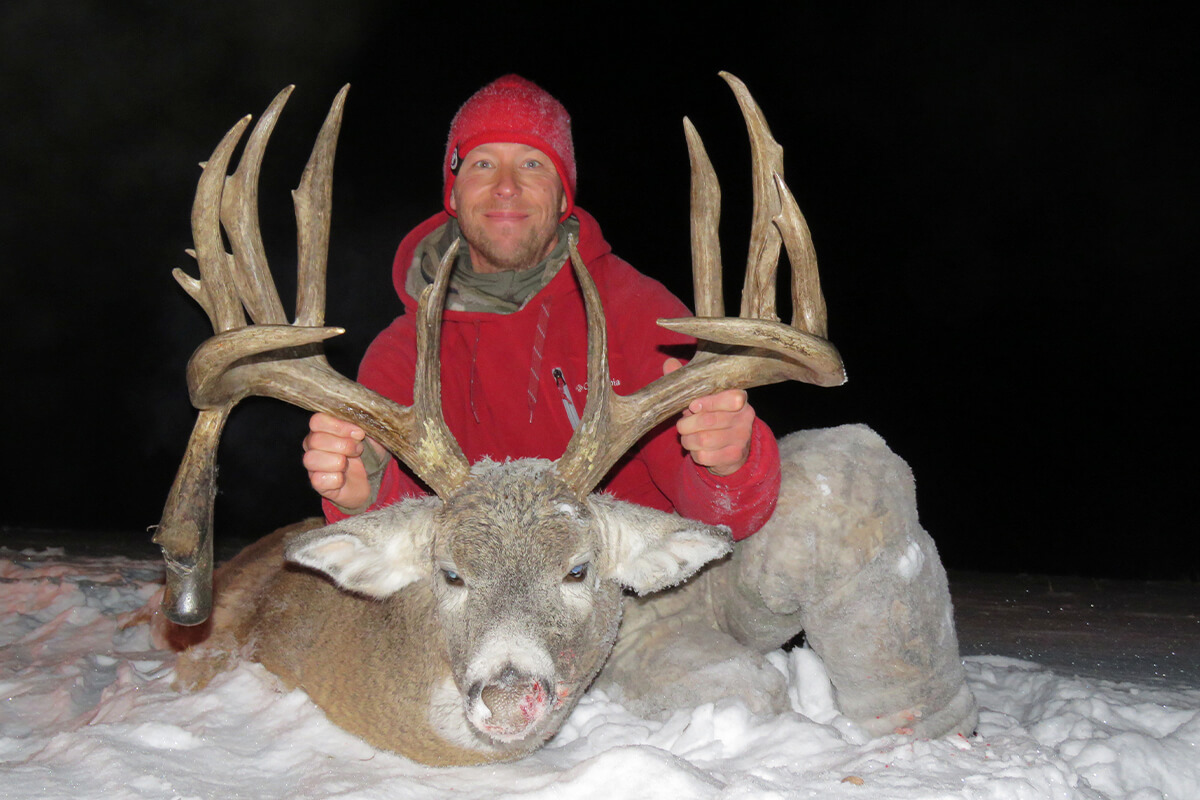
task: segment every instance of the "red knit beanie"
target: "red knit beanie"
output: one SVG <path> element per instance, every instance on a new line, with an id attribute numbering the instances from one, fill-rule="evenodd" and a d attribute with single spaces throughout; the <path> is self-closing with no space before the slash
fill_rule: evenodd
<path id="1" fill-rule="evenodd" d="M 453 216 L 457 216 L 450 207 L 449 200 L 459 162 L 474 148 L 482 144 L 500 142 L 525 144 L 539 149 L 550 156 L 565 190 L 567 209 L 559 220 L 566 219 L 573 211 L 576 186 L 576 170 L 569 116 L 563 105 L 539 86 L 515 74 L 502 77 L 480 89 L 465 102 L 452 120 L 443 167 L 444 175 L 444 208 Z"/>

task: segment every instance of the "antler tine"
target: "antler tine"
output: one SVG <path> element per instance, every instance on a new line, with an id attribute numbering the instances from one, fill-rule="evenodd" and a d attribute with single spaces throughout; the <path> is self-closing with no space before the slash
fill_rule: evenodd
<path id="1" fill-rule="evenodd" d="M 235 286 L 230 283 L 225 266 L 226 256 L 220 230 L 221 199 L 224 189 L 228 164 L 234 150 L 250 120 L 249 114 L 240 120 L 228 131 L 203 167 L 193 205 L 191 219 L 195 257 L 199 267 L 201 286 L 194 290 L 202 292 L 207 301 L 201 304 L 209 314 L 214 330 L 218 332 L 239 328 L 245 325 L 245 319 Z"/>
<path id="2" fill-rule="evenodd" d="M 743 82 L 728 72 L 721 72 L 720 75 L 732 89 L 742 111 L 749 135 L 751 150 L 753 190 L 753 213 L 750 244 L 743 290 L 740 317 L 777 320 L 775 296 L 776 278 L 781 242 L 778 230 L 772 223 L 781 210 L 773 175 L 783 175 L 783 149 L 773 137 L 764 116 Z"/>
<path id="3" fill-rule="evenodd" d="M 590 492 L 620 455 L 640 437 L 640 433 L 627 443 L 619 438 L 623 427 L 613 422 L 621 400 L 610 387 L 606 324 L 599 293 L 578 252 L 574 236 L 568 236 L 568 248 L 571 262 L 584 298 L 587 323 L 587 337 L 588 391 L 584 409 L 578 425 L 563 454 L 556 463 L 555 468 L 561 478 L 582 497 Z"/>
<path id="4" fill-rule="evenodd" d="M 586 495 L 600 482 L 611 467 L 644 433 L 697 398 L 729 385 L 743 385 L 734 380 L 732 384 L 720 384 L 714 381 L 722 376 L 713 369 L 718 363 L 698 358 L 686 367 L 657 380 L 633 395 L 618 396 L 611 387 L 608 361 L 605 317 L 598 291 L 579 255 L 572 237 L 567 241 L 572 263 L 584 297 L 588 326 L 588 396 L 580 422 L 562 457 L 556 463 L 555 468 L 560 477 L 580 496 Z M 689 376 L 684 380 L 685 369 Z"/>
<path id="5" fill-rule="evenodd" d="M 740 318 L 722 318 L 720 253 L 717 232 L 720 190 L 702 142 L 691 123 L 684 120 L 692 167 L 692 236 L 693 272 L 699 317 L 657 321 L 663 327 L 702 339 L 699 353 L 691 363 L 627 396 L 616 395 L 610 387 L 606 353 L 595 351 L 604 347 L 605 325 L 598 294 L 571 242 L 572 261 L 583 290 L 588 317 L 589 355 L 589 393 L 581 423 L 555 469 L 580 495 L 591 491 L 629 447 L 645 433 L 698 398 L 728 388 L 747 388 L 793 379 L 823 386 L 841 385 L 846 377 L 837 349 L 825 337 L 825 309 L 807 224 L 782 179 L 782 149 L 772 137 L 761 112 L 742 82 L 727 73 L 721 73 L 738 98 L 750 136 L 754 171 L 755 211 Z M 793 265 L 793 326 L 778 322 L 774 297 L 778 256 L 785 242 Z"/>
<path id="6" fill-rule="evenodd" d="M 691 243 L 695 312 L 698 317 L 723 317 L 725 313 L 722 286 L 722 265 L 719 235 L 719 225 L 721 206 L 721 192 L 719 182 L 699 133 L 689 119 L 684 117 L 684 127 L 693 178 L 691 184 Z"/>
<path id="7" fill-rule="evenodd" d="M 259 119 L 248 139 L 236 171 L 226 179 L 221 199 L 220 222 L 225 228 L 235 263 L 231 271 L 242 304 L 254 322 L 260 324 L 285 324 L 286 318 L 268 264 L 258 222 L 258 184 L 265 149 L 280 114 L 295 87 L 289 85 L 277 95 Z"/>
<path id="8" fill-rule="evenodd" d="M 421 427 L 415 447 L 418 455 L 403 460 L 416 470 L 421 465 L 421 476 L 439 496 L 446 497 L 465 480 L 469 472 L 469 463 L 446 423 L 442 411 L 440 389 L 440 349 L 441 315 L 459 245 L 456 239 L 441 258 L 433 283 L 422 292 L 418 302 L 417 331 L 417 358 L 415 372 L 411 416 Z"/>
<path id="9" fill-rule="evenodd" d="M 208 618 L 212 605 L 212 571 L 213 565 L 212 510 L 216 492 L 216 446 L 234 404 L 230 403 L 220 407 L 200 411 L 183 458 L 166 501 L 161 522 L 154 530 L 153 542 L 162 548 L 165 562 L 165 585 L 162 608 L 172 622 L 185 626 L 198 625 Z"/>
<path id="10" fill-rule="evenodd" d="M 791 295 L 793 311 L 792 327 L 823 337 L 827 337 L 827 308 L 821 288 L 816 255 L 809 227 L 792 193 L 780 174 L 775 174 L 775 181 L 781 201 L 782 208 L 774 223 L 782 235 L 792 270 Z"/>
<path id="11" fill-rule="evenodd" d="M 347 84 L 337 94 L 323 124 L 299 185 L 292 194 L 297 221 L 298 261 L 298 277 L 296 315 L 296 324 L 316 326 L 324 325 L 326 290 L 326 277 L 332 201 L 332 174 L 337 141 L 349 85 Z"/>

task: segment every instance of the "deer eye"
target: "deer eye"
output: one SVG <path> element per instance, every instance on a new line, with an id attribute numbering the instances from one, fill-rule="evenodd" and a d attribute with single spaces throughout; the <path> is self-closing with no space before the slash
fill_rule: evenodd
<path id="1" fill-rule="evenodd" d="M 587 578 L 589 566 L 588 562 L 572 567 L 565 576 L 564 580 L 568 582 L 581 582 Z"/>
<path id="2" fill-rule="evenodd" d="M 464 586 L 464 582 L 460 575 L 453 570 L 446 568 L 441 569 L 443 580 L 449 585 L 459 587 Z"/>

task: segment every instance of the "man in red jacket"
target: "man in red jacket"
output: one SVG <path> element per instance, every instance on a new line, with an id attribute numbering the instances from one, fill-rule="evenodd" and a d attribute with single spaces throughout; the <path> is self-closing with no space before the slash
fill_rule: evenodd
<path id="1" fill-rule="evenodd" d="M 642 714 L 736 695 L 758 712 L 788 709 L 787 682 L 763 657 L 803 629 L 830 674 L 841 711 L 872 733 L 970 733 L 978 716 L 959 659 L 946 578 L 932 541 L 918 524 L 911 472 L 877 435 L 862 425 L 797 433 L 778 443 L 747 402 L 745 391 L 720 392 L 693 402 L 675 425 L 665 424 L 646 435 L 608 475 L 601 487 L 621 499 L 731 528 L 740 543 L 732 557 L 676 589 L 627 605 L 618 644 L 596 683 Z M 401 241 L 393 266 L 394 285 L 406 311 L 373 341 L 360 367 L 359 382 L 405 405 L 411 404 L 416 355 L 416 302 L 451 243 L 461 241 L 442 322 L 441 394 L 445 419 L 468 460 L 561 456 L 579 420 L 587 392 L 586 321 L 582 296 L 567 260 L 567 236 L 574 236 L 606 313 L 611 380 L 619 393 L 636 391 L 689 356 L 695 342 L 656 326 L 655 319 L 685 316 L 688 309 L 661 286 L 613 255 L 594 218 L 575 205 L 576 171 L 568 115 L 555 98 L 519 76 L 506 76 L 481 89 L 459 110 L 452 123 L 444 163 L 444 210 L 418 226 Z M 303 460 L 331 522 L 426 491 L 359 427 L 324 414 L 312 416 Z M 781 495 L 781 451 L 788 475 Z"/>
<path id="2" fill-rule="evenodd" d="M 687 316 L 689 310 L 661 286 L 613 255 L 594 218 L 575 205 L 576 174 L 569 119 L 563 105 L 535 85 L 515 75 L 499 79 L 474 95 L 455 116 L 444 163 L 444 211 L 421 224 L 402 241 L 394 261 L 394 284 L 407 312 L 376 337 L 361 364 L 359 382 L 401 403 L 410 404 L 415 360 L 416 299 L 432 278 L 437 261 L 455 239 L 463 239 L 443 320 L 442 391 L 445 419 L 469 460 L 537 457 L 556 459 L 566 447 L 586 398 L 586 324 L 581 293 L 567 261 L 566 238 L 572 234 L 601 296 L 607 318 L 612 379 L 618 391 L 631 393 L 687 358 L 695 342 L 656 326 L 657 318 Z M 779 460 L 774 437 L 753 411 L 743 390 L 730 390 L 696 400 L 674 427 L 664 426 L 647 436 L 609 476 L 602 487 L 622 499 L 732 528 L 736 539 L 750 535 L 771 515 L 779 487 Z M 356 425 L 319 413 L 312 417 L 303 460 L 331 522 L 425 490 Z"/>

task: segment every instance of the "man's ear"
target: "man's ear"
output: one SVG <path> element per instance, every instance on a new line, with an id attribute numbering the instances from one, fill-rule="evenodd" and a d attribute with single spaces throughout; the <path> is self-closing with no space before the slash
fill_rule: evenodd
<path id="1" fill-rule="evenodd" d="M 411 583 L 428 575 L 431 561 L 432 517 L 442 502 L 433 496 L 411 499 L 314 530 L 302 532 L 289 537 L 285 550 L 286 559 L 326 574 L 344 589 L 377 598 L 388 597 Z"/>
<path id="2" fill-rule="evenodd" d="M 605 562 L 602 566 L 602 574 L 632 589 L 639 595 L 655 592 L 680 583 L 691 576 L 705 564 L 732 551 L 732 539 L 728 527 L 709 525 L 664 512 L 617 500 L 607 495 L 596 494 L 589 497 L 587 502 L 600 528 Z"/>
<path id="3" fill-rule="evenodd" d="M 565 189 L 560 196 L 560 207 L 559 212 L 560 216 L 566 212 L 568 206 Z"/>

